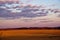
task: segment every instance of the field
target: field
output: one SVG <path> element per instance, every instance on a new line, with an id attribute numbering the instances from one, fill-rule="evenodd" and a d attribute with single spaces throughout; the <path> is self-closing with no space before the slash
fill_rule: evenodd
<path id="1" fill-rule="evenodd" d="M 36 30 L 34 29 L 35 30 L 26 29 L 28 30 L 23 29 L 25 30 L 0 30 L 0 39 L 3 40 L 59 40 L 60 38 L 60 30 L 57 30 L 51 29 L 52 30 L 48 29 L 50 30 L 44 29 L 39 30 L 41 29 Z"/>

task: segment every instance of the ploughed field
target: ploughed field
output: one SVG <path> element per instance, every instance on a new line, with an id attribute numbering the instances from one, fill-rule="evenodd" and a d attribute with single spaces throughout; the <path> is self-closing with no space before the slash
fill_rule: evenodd
<path id="1" fill-rule="evenodd" d="M 56 29 L 55 30 L 53 29 L 48 29 L 50 30 L 44 29 L 36 29 L 38 30 L 34 29 L 22 29 L 24 30 L 20 29 L 22 30 L 0 30 L 0 39 L 3 40 L 60 40 L 60 30 Z"/>

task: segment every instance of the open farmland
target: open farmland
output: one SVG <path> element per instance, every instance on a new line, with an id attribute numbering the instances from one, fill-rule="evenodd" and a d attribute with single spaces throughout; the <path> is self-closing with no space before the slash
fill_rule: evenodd
<path id="1" fill-rule="evenodd" d="M 28 29 L 26 30 L 0 30 L 0 33 L 3 35 L 0 35 L 1 39 L 4 40 L 46 40 L 44 39 L 49 40 L 59 40 L 60 38 L 60 30 L 55 30 L 51 29 L 51 30 L 44 29 L 38 30 L 40 29 L 37 30 L 33 29 L 35 30 L 31 29 L 33 30 Z"/>

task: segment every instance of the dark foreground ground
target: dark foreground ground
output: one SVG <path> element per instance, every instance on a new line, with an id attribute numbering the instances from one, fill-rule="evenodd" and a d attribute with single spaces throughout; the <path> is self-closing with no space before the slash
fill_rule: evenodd
<path id="1" fill-rule="evenodd" d="M 41 36 L 43 37 L 39 36 L 17 36 L 11 37 L 13 36 L 9 37 L 4 37 L 0 38 L 0 40 L 60 40 L 60 36 Z"/>

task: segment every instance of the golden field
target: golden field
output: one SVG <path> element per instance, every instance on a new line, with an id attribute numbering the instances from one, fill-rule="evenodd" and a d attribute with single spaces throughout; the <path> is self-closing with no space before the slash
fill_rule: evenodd
<path id="1" fill-rule="evenodd" d="M 30 29 L 25 29 L 21 30 L 0 30 L 0 34 L 2 34 L 0 36 L 4 37 L 13 36 L 49 36 L 47 35 L 53 36 L 51 35 L 55 36 L 58 35 L 56 36 L 60 36 L 60 30 L 55 29 L 57 30 L 53 29 L 48 29 L 50 30 L 46 29 L 40 29 L 42 30 L 38 29 L 37 30 L 33 29 L 32 30 Z"/>

